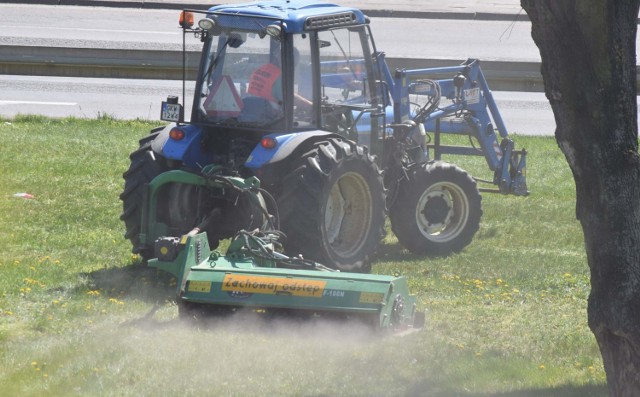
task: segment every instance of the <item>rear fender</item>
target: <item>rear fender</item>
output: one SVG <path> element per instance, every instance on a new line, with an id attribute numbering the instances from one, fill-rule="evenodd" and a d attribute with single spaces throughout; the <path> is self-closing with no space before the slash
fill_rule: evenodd
<path id="1" fill-rule="evenodd" d="M 297 149 L 306 144 L 332 137 L 344 139 L 342 136 L 326 131 L 317 130 L 311 131 L 286 134 L 282 135 L 274 134 L 265 135 L 263 138 L 270 138 L 274 139 L 276 143 L 274 147 L 269 149 L 260 145 L 256 146 L 246 161 L 245 166 L 252 169 L 259 169 L 265 166 L 279 162 L 290 157 Z"/>
<path id="2" fill-rule="evenodd" d="M 196 125 L 185 124 L 179 125 L 173 123 L 166 126 L 160 133 L 152 144 L 152 150 L 169 160 L 175 160 L 180 161 L 185 165 L 197 168 L 212 162 L 211 156 L 206 153 L 203 149 L 202 141 L 203 135 L 203 129 Z M 182 139 L 177 140 L 170 137 L 170 131 L 174 128 L 179 128 L 184 134 Z"/>

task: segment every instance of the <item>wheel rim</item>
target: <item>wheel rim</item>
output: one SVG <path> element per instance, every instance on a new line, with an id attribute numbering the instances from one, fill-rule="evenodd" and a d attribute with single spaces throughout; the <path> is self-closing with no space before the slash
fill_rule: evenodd
<path id="1" fill-rule="evenodd" d="M 458 185 L 446 182 L 439 182 L 426 189 L 420 198 L 416 207 L 416 219 L 420 232 L 427 238 L 433 241 L 441 242 L 446 242 L 454 239 L 461 233 L 465 226 L 469 217 L 469 205 L 467 196 L 464 192 Z"/>
<path id="2" fill-rule="evenodd" d="M 358 251 L 363 245 L 370 230 L 372 211 L 372 195 L 366 182 L 358 173 L 346 173 L 337 180 L 330 190 L 325 210 L 324 227 L 327 239 L 334 252 L 341 257 L 349 257 Z"/>

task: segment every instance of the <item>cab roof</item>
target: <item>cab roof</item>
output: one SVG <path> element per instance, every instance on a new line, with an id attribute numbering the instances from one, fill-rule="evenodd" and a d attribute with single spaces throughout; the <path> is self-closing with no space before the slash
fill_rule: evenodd
<path id="1" fill-rule="evenodd" d="M 222 5 L 211 7 L 208 11 L 219 15 L 224 14 L 237 16 L 258 17 L 281 20 L 285 31 L 289 33 L 298 33 L 306 31 L 324 29 L 339 26 L 361 25 L 367 22 L 367 18 L 358 8 L 344 7 L 331 3 L 308 0 L 268 0 L 228 5 Z"/>

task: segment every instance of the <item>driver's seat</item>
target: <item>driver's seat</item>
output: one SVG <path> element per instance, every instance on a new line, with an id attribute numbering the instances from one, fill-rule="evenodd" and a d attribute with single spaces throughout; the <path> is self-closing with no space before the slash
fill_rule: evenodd
<path id="1" fill-rule="evenodd" d="M 243 99 L 243 108 L 237 118 L 240 123 L 266 123 L 275 120 L 278 116 L 277 110 L 273 106 L 270 101 L 262 97 L 254 96 L 248 96 Z"/>

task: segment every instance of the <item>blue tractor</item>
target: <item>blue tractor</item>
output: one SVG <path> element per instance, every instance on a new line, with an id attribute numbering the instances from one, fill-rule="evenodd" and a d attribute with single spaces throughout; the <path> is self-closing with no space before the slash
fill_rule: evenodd
<path id="1" fill-rule="evenodd" d="M 442 256 L 464 249 L 478 230 L 482 212 L 479 182 L 458 166 L 441 160 L 443 154 L 483 156 L 494 175 L 490 191 L 519 195 L 528 195 L 525 176 L 526 151 L 513 148 L 477 59 L 452 67 L 411 70 L 390 70 L 374 42 L 367 17 L 360 10 L 312 0 L 275 0 L 213 7 L 205 11 L 184 10 L 179 17 L 184 37 L 197 38 L 202 44 L 197 70 L 190 71 L 191 46 L 185 46 L 185 80 L 195 79 L 193 105 L 183 106 L 176 96 L 163 101 L 161 118 L 172 123 L 152 131 L 131 155 L 131 166 L 125 174 L 122 217 L 133 251 L 148 259 L 172 252 L 171 236 L 180 236 L 194 229 L 206 231 L 211 247 L 241 231 L 268 227 L 282 231 L 285 250 L 343 271 L 366 272 L 384 235 L 387 215 L 400 243 L 414 253 Z M 467 147 L 441 145 L 441 134 L 468 134 L 475 144 Z"/>

